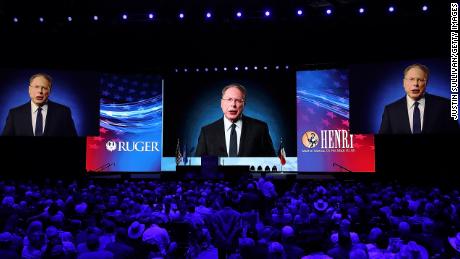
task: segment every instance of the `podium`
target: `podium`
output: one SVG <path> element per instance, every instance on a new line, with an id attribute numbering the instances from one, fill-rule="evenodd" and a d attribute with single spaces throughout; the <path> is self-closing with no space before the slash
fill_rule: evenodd
<path id="1" fill-rule="evenodd" d="M 252 176 L 249 169 L 249 165 L 219 165 L 219 158 L 211 156 L 205 156 L 201 158 L 201 165 L 180 165 L 175 166 L 177 171 L 161 172 L 160 176 L 162 180 L 218 180 L 222 179 L 229 180 L 234 180 L 239 179 L 242 177 Z"/>
<path id="2" fill-rule="evenodd" d="M 214 170 L 210 170 L 201 166 L 176 166 L 176 173 L 170 172 L 166 174 L 174 175 L 177 179 L 197 180 L 206 180 L 210 179 L 214 180 L 218 179 L 231 180 L 235 180 L 239 179 L 244 176 L 250 176 L 249 166 L 244 166 L 236 165 L 234 166 L 217 166 Z"/>

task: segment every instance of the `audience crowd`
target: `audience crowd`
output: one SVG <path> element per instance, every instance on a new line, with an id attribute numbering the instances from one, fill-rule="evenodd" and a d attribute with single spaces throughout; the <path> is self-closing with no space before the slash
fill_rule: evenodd
<path id="1" fill-rule="evenodd" d="M 315 180 L 290 182 L 261 177 L 229 182 L 222 180 L 205 181 L 115 180 L 83 180 L 68 182 L 61 180 L 46 180 L 40 183 L 12 180 L 0 180 L 0 258 L 98 258 L 250 258 L 254 259 L 275 258 L 460 258 L 460 195 L 459 190 L 409 185 L 396 182 Z"/>

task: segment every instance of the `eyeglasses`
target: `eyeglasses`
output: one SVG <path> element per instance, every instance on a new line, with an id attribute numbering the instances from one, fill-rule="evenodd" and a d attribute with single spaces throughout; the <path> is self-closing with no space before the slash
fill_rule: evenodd
<path id="1" fill-rule="evenodd" d="M 37 89 L 41 90 L 45 91 L 45 92 L 50 90 L 50 87 L 35 85 L 34 86 L 30 86 L 33 88 L 39 90 Z"/>
<path id="2" fill-rule="evenodd" d="M 412 78 L 404 78 L 407 80 L 412 83 L 416 82 L 419 83 L 424 83 L 428 80 L 425 79 L 415 78 L 410 77 Z"/>
<path id="3" fill-rule="evenodd" d="M 231 103 L 236 102 L 237 104 L 241 104 L 244 103 L 244 99 L 240 99 L 228 98 L 223 98 L 221 99 L 227 102 L 227 103 Z"/>

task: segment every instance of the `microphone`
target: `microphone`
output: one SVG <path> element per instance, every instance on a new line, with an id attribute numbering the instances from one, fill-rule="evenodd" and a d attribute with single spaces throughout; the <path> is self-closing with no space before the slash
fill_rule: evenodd
<path id="1" fill-rule="evenodd" d="M 336 166 L 348 172 L 352 172 L 352 171 L 334 162 L 333 165 L 333 167 Z"/>

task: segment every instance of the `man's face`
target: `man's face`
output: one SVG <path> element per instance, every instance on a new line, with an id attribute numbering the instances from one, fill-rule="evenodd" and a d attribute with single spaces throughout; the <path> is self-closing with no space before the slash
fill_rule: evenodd
<path id="1" fill-rule="evenodd" d="M 36 105 L 40 106 L 44 104 L 45 104 L 48 99 L 50 91 L 50 84 L 44 77 L 40 76 L 39 76 L 35 78 L 34 78 L 30 84 L 29 89 L 29 94 L 31 99 Z"/>
<path id="2" fill-rule="evenodd" d="M 425 92 L 427 83 L 427 76 L 424 71 L 417 67 L 414 67 L 407 71 L 407 72 L 404 79 L 403 80 L 404 88 L 407 95 L 414 100 L 418 100 L 422 98 Z"/>
<path id="3" fill-rule="evenodd" d="M 234 87 L 229 87 L 225 92 L 222 98 L 221 103 L 221 107 L 225 117 L 229 120 L 233 122 L 237 121 L 240 117 L 243 111 L 244 107 L 244 100 L 245 96 L 243 94 L 238 88 Z"/>

